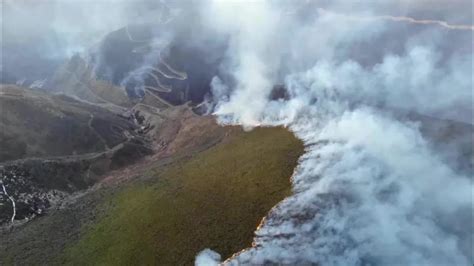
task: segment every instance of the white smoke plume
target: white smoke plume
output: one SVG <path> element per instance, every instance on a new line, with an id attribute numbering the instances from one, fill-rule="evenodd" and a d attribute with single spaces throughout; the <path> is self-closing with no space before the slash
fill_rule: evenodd
<path id="1" fill-rule="evenodd" d="M 230 34 L 231 44 L 221 74 L 213 80 L 213 92 L 219 121 L 225 124 L 239 124 L 245 127 L 287 125 L 306 143 L 306 153 L 302 157 L 293 177 L 294 194 L 276 206 L 257 230 L 253 246 L 226 260 L 224 264 L 237 265 L 287 264 L 350 265 L 470 265 L 474 259 L 472 244 L 474 224 L 472 220 L 474 191 L 471 176 L 444 161 L 442 151 L 434 149 L 430 139 L 421 134 L 419 121 L 400 120 L 400 114 L 412 112 L 441 119 L 452 119 L 472 124 L 472 72 L 473 49 L 455 49 L 472 45 L 471 30 L 451 32 L 448 22 L 422 23 L 425 28 L 409 29 L 404 20 L 398 25 L 384 19 L 343 19 L 328 11 L 302 18 L 301 8 L 286 13 L 285 3 L 214 2 L 204 10 L 206 16 L 217 19 L 221 32 Z M 283 81 L 289 95 L 288 99 L 269 99 L 273 85 Z M 374 42 L 389 36 L 396 45 L 383 46 L 388 42 Z M 362 15 L 378 18 L 379 7 Z M 369 54 L 370 60 L 361 61 L 360 51 Z M 449 39 L 454 36 L 461 42 L 457 43 Z M 367 46 L 353 50 L 360 45 Z"/>
<path id="2" fill-rule="evenodd" d="M 248 4 L 243 4 L 236 2 L 215 1 L 210 3 L 207 11 L 218 16 L 208 17 L 212 19 L 212 25 L 218 27 L 218 31 L 222 30 L 221 34 L 227 34 L 230 36 L 228 52 L 230 60 L 225 67 L 230 69 L 231 78 L 236 82 L 234 91 L 231 96 L 232 100 L 219 106 L 216 112 L 217 115 L 238 114 L 244 120 L 250 123 L 255 123 L 261 118 L 257 115 L 262 112 L 265 106 L 265 100 L 271 92 L 275 71 L 278 67 L 279 56 L 274 56 L 272 50 L 268 46 L 268 40 L 274 39 L 278 32 L 277 23 L 273 18 L 280 16 L 274 8 L 265 1 L 255 2 Z M 245 103 L 252 108 L 242 108 L 241 103 Z M 238 8 L 239 16 L 233 15 Z M 275 48 L 279 45 L 275 42 Z"/>
<path id="3" fill-rule="evenodd" d="M 221 259 L 221 257 L 218 253 L 213 251 L 209 249 L 206 249 L 202 251 L 196 256 L 195 265 L 198 266 L 217 266 L 219 263 Z"/>

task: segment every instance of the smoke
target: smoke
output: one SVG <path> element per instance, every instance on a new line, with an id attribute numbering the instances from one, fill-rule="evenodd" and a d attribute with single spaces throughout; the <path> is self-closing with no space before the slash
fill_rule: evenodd
<path id="1" fill-rule="evenodd" d="M 251 124 L 262 118 L 272 87 L 290 74 L 313 68 L 313 72 L 306 75 L 318 75 L 314 82 L 321 82 L 326 91 L 336 93 L 342 99 L 374 105 L 383 105 L 387 107 L 418 111 L 424 114 L 470 122 L 470 114 L 451 113 L 453 109 L 466 111 L 471 110 L 472 82 L 469 78 L 472 74 L 472 51 L 457 53 L 450 51 L 439 51 L 453 33 L 447 32 L 431 32 L 433 28 L 428 28 L 423 31 L 406 29 L 403 33 L 398 32 L 400 25 L 391 26 L 382 21 L 345 19 L 331 12 L 317 13 L 303 20 L 297 11 L 287 16 L 273 5 L 249 4 L 237 7 L 235 2 L 218 2 L 219 11 L 207 8 L 205 12 L 216 12 L 205 16 L 215 18 L 222 15 L 224 22 L 215 23 L 231 36 L 231 43 L 235 43 L 227 51 L 229 63 L 222 65 L 223 71 L 227 76 L 216 78 L 225 86 L 215 86 L 214 95 L 227 95 L 231 98 L 226 101 L 219 100 L 216 110 L 216 114 L 225 116 L 232 113 L 234 122 Z M 234 16 L 226 22 L 226 10 L 242 10 L 249 9 L 259 13 L 258 20 L 248 20 L 252 15 L 242 14 L 242 19 L 248 23 L 242 23 Z M 391 50 L 384 47 L 385 39 L 374 44 L 380 47 L 358 49 L 352 48 L 363 45 L 375 45 L 370 41 L 384 35 L 391 36 L 391 43 L 400 43 L 396 49 Z M 451 47 L 463 47 L 470 44 L 472 34 L 469 29 L 455 37 L 461 43 L 453 43 Z M 360 60 L 361 52 L 374 58 Z M 419 36 L 430 38 L 433 44 L 420 39 Z M 394 40 L 390 33 L 397 34 L 402 40 Z M 222 93 L 227 85 L 228 93 Z M 367 15 L 370 19 L 377 16 Z"/>
<path id="2" fill-rule="evenodd" d="M 218 265 L 220 260 L 221 260 L 221 256 L 217 253 L 209 249 L 206 249 L 202 251 L 196 256 L 195 265 L 198 266 L 216 266 Z"/>
<path id="3" fill-rule="evenodd" d="M 22 0 L 18 1 L 6 0 L 3 4 L 3 11 L 4 41 L 11 43 L 24 44 L 28 41 L 38 40 L 40 45 L 49 46 L 49 51 L 42 51 L 49 57 L 56 57 L 71 56 L 77 53 L 82 53 L 86 51 L 108 33 L 133 22 L 137 23 L 150 18 L 151 14 L 156 15 L 157 11 L 156 5 L 148 10 L 145 1 L 132 2 L 120 0 L 89 1 L 86 3 L 75 0 L 60 0 L 44 1 Z"/>
<path id="4" fill-rule="evenodd" d="M 2 37 L 1 41 L 3 73 L 17 80 L 27 77 L 29 81 L 40 80 L 51 77 L 56 69 L 75 54 L 79 54 L 84 58 L 88 58 L 90 54 L 98 50 L 105 36 L 130 24 L 151 23 L 159 23 L 162 6 L 161 1 L 145 1 L 106 0 L 96 1 L 61 0 L 35 1 L 31 0 L 4 0 L 2 4 Z"/>
<path id="5" fill-rule="evenodd" d="M 429 136 L 421 133 L 420 126 L 424 121 L 412 120 L 403 114 L 414 113 L 425 119 L 456 120 L 472 124 L 472 65 L 473 59 L 471 26 L 452 28 L 449 22 L 417 23 L 416 15 L 423 7 L 405 3 L 412 20 L 387 19 L 377 14 L 387 14 L 383 4 L 371 9 L 369 4 L 363 13 L 358 13 L 349 18 L 329 12 L 310 13 L 307 9 L 318 10 L 315 2 L 300 5 L 277 2 L 244 3 L 213 2 L 203 10 L 206 17 L 216 18 L 218 30 L 230 36 L 230 45 L 219 76 L 213 78 L 212 87 L 216 115 L 222 124 L 238 124 L 245 127 L 287 125 L 308 147 L 292 177 L 295 194 L 273 208 L 257 231 L 252 247 L 226 260 L 224 264 L 237 265 L 286 264 L 359 265 L 468 265 L 472 262 L 473 214 L 472 199 L 474 193 L 471 174 L 464 174 L 466 169 L 455 168 L 445 160 L 444 150 L 437 149 Z M 271 99 L 274 84 L 284 83 L 288 95 L 287 99 Z M 339 2 L 322 6 L 328 10 L 340 8 Z M 442 142 L 455 142 L 455 138 L 446 137 Z M 472 160 L 472 152 L 462 159 Z"/>
<path id="6" fill-rule="evenodd" d="M 278 17 L 279 13 L 270 5 L 264 1 L 244 5 L 234 2 L 215 1 L 210 3 L 206 11 L 218 16 L 209 16 L 212 20 L 212 26 L 218 27 L 217 32 L 223 34 L 227 34 L 230 36 L 227 54 L 230 60 L 221 67 L 232 70 L 229 71 L 230 77 L 235 83 L 235 90 L 231 96 L 232 100 L 219 106 L 216 112 L 217 115 L 239 114 L 240 118 L 250 123 L 255 123 L 261 118 L 257 115 L 262 112 L 265 106 L 265 100 L 270 93 L 273 85 L 271 82 L 274 78 L 275 71 L 278 67 L 280 57 L 274 55 L 267 45 L 269 40 L 275 39 L 278 30 L 277 23 L 273 18 Z M 239 11 L 239 16 L 232 15 L 237 8 Z M 242 103 L 252 107 L 242 109 Z M 217 91 L 215 95 L 220 95 Z M 274 46 L 278 46 L 277 42 Z"/>
<path id="7" fill-rule="evenodd" d="M 335 109 L 332 103 L 323 109 L 306 110 L 306 114 L 290 126 L 307 145 L 306 154 L 302 157 L 293 177 L 294 195 L 278 205 L 271 211 L 262 227 L 256 233 L 254 247 L 227 262 L 246 264 L 261 264 L 268 262 L 288 264 L 309 263 L 319 263 L 323 265 L 390 265 L 394 264 L 409 265 L 470 265 L 471 243 L 472 185 L 469 177 L 457 174 L 435 155 L 415 126 L 398 122 L 391 117 L 371 108 L 360 108 L 337 115 L 330 113 Z M 331 109 L 325 115 L 320 113 L 326 108 Z"/>

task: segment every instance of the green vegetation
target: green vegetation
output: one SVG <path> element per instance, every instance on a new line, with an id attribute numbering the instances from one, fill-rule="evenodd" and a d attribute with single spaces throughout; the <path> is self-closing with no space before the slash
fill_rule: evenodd
<path id="1" fill-rule="evenodd" d="M 83 232 L 78 242 L 67 248 L 61 262 L 79 265 L 193 265 L 196 254 L 204 248 L 210 248 L 220 253 L 225 258 L 242 249 L 251 245 L 253 234 L 262 217 L 276 204 L 291 193 L 290 177 L 299 157 L 303 151 L 303 144 L 284 128 L 260 128 L 247 133 L 236 130 L 223 142 L 188 159 L 182 159 L 159 169 L 151 169 L 148 174 L 154 178 L 129 186 L 113 196 L 107 202 L 107 210 L 97 222 L 83 228 Z"/>

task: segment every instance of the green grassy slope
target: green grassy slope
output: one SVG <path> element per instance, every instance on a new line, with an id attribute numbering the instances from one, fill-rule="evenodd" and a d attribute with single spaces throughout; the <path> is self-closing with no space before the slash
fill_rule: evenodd
<path id="1" fill-rule="evenodd" d="M 78 265 L 192 265 L 196 254 L 204 248 L 210 248 L 222 254 L 224 258 L 250 245 L 253 237 L 253 233 L 263 216 L 277 203 L 290 194 L 291 188 L 289 179 L 303 150 L 303 144 L 286 130 L 281 128 L 260 128 L 247 133 L 235 130 L 228 140 L 189 159 L 177 161 L 163 168 L 150 170 L 148 174 L 156 178 L 132 185 L 111 197 L 107 202 L 107 210 L 97 223 L 84 228 L 80 240 L 67 248 L 60 262 Z"/>

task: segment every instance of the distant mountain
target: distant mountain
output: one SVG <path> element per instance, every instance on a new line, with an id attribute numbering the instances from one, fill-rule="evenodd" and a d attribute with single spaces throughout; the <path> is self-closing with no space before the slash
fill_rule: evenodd
<path id="1" fill-rule="evenodd" d="M 173 104 L 180 104 L 190 101 L 197 103 L 202 102 L 205 94 L 209 93 L 211 79 L 217 74 L 219 63 L 223 57 L 223 49 L 218 42 L 212 45 L 217 47 L 209 54 L 210 47 L 203 48 L 210 43 L 203 43 L 201 48 L 196 44 L 196 40 L 191 41 L 185 40 L 191 36 L 198 40 L 199 28 L 194 28 L 195 32 L 181 32 L 169 38 L 170 29 L 175 29 L 180 22 L 172 20 L 169 24 L 143 24 L 129 25 L 106 35 L 96 50 L 91 53 L 91 64 L 95 65 L 95 73 L 98 78 L 109 81 L 117 85 L 122 84 L 130 97 L 142 97 L 145 86 L 158 88 L 163 87 L 170 88 L 168 92 L 158 91 L 158 95 Z"/>
<path id="2" fill-rule="evenodd" d="M 122 107 L 129 107 L 133 104 L 123 89 L 114 85 L 110 82 L 97 79 L 93 72 L 93 70 L 81 56 L 77 54 L 57 69 L 54 74 L 45 86 L 47 90 L 56 93 L 61 93 L 76 97 L 82 100 L 93 103 L 115 105 Z"/>

